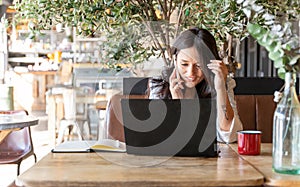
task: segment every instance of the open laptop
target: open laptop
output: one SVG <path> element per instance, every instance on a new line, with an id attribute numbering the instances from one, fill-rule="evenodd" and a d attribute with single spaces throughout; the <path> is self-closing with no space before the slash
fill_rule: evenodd
<path id="1" fill-rule="evenodd" d="M 217 156 L 216 123 L 216 103 L 215 99 L 204 99 L 163 100 L 157 99 L 153 100 L 149 99 L 121 99 L 126 148 L 128 154 L 144 155 L 153 156 L 151 155 L 164 156 L 197 156 L 212 157 Z"/>

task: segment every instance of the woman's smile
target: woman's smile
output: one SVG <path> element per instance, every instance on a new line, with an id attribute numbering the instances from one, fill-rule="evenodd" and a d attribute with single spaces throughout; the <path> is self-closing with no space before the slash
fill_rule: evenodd
<path id="1" fill-rule="evenodd" d="M 196 77 L 187 77 L 187 80 L 191 82 L 194 82 L 196 79 Z"/>

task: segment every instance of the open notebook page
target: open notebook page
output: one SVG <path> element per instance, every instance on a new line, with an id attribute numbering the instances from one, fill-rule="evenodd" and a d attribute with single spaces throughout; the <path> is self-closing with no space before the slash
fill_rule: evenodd
<path id="1" fill-rule="evenodd" d="M 121 142 L 117 141 L 119 140 L 104 139 L 103 140 L 93 141 L 67 141 L 60 144 L 55 147 L 55 148 L 51 151 L 56 153 L 61 152 L 83 152 L 100 151 L 119 152 L 126 152 L 126 148 L 125 143 Z"/>

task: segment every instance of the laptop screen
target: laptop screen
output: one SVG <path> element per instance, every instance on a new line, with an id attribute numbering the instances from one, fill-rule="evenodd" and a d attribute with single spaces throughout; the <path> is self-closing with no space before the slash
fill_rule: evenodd
<path id="1" fill-rule="evenodd" d="M 214 99 L 202 98 L 204 99 L 163 100 L 157 99 L 153 100 L 147 99 L 121 99 L 126 148 L 128 154 L 147 155 L 155 155 L 162 156 L 166 155 L 171 156 L 175 155 L 180 156 L 217 156 L 216 127 L 216 103 Z"/>

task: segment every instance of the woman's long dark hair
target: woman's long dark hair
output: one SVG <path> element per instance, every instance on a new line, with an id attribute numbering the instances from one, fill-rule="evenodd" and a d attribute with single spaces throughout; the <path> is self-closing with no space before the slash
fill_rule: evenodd
<path id="1" fill-rule="evenodd" d="M 199 97 L 211 97 L 215 95 L 215 92 L 213 84 L 213 73 L 207 68 L 207 64 L 211 62 L 209 61 L 214 59 L 221 60 L 219 56 L 215 39 L 209 31 L 195 27 L 187 30 L 181 33 L 177 38 L 174 43 L 172 47 L 172 54 L 175 55 L 175 60 L 177 60 L 177 56 L 180 50 L 186 49 L 188 48 L 195 47 L 198 54 L 197 59 L 196 59 L 200 66 L 202 72 L 203 72 L 205 81 L 201 81 L 196 87 Z"/>

